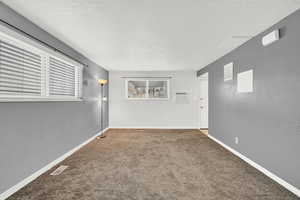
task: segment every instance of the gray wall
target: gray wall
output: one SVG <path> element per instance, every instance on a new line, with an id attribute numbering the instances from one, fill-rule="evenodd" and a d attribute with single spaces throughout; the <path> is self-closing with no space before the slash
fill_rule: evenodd
<path id="1" fill-rule="evenodd" d="M 110 127 L 115 128 L 184 128 L 198 128 L 200 124 L 199 115 L 199 109 L 197 111 L 200 88 L 198 84 L 199 80 L 195 77 L 196 71 L 153 71 L 149 72 L 129 71 L 110 71 L 109 76 L 110 82 L 110 100 L 109 104 L 110 108 Z M 170 80 L 170 100 L 127 100 L 125 93 L 125 79 L 121 76 L 127 76 L 156 77 L 169 76 L 173 76 Z M 190 101 L 186 103 L 176 102 L 176 92 L 187 92 L 190 94 L 189 99 Z"/>
<path id="2" fill-rule="evenodd" d="M 300 161 L 299 157 L 300 147 L 300 108 L 299 104 L 300 94 L 300 11 L 297 11 L 269 29 L 255 37 L 243 45 L 213 63 L 198 71 L 198 75 L 208 71 L 209 73 L 209 134 L 218 139 L 285 180 L 296 187 L 300 188 Z M 254 92 L 247 94 L 240 94 L 236 93 L 237 83 L 236 78 L 236 74 L 249 69 L 254 69 Z M 281 40 L 266 47 L 262 46 L 261 40 L 263 36 L 273 30 L 280 28 Z M 223 66 L 230 62 L 234 62 L 234 80 L 229 82 L 223 82 Z M 234 137 L 239 137 L 239 144 L 234 144 Z"/>
<path id="3" fill-rule="evenodd" d="M 71 56 L 89 65 L 89 67 L 84 69 L 84 83 L 83 94 L 86 100 L 82 102 L 39 102 L 17 103 L 0 103 L 0 194 L 14 185 L 70 150 L 88 139 L 100 131 L 100 105 L 98 100 L 100 89 L 96 82 L 97 78 L 108 78 L 108 72 L 83 56 L 65 44 L 41 29 L 0 2 L 0 18 L 18 27 L 28 33 L 52 45 Z M 104 116 L 105 126 L 108 127 L 108 104 L 106 103 L 104 108 L 105 112 Z M 108 94 L 107 85 L 106 87 L 106 95 Z"/>

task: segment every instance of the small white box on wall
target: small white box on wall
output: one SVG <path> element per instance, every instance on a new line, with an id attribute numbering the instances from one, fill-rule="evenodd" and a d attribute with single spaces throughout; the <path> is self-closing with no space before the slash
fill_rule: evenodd
<path id="1" fill-rule="evenodd" d="M 175 97 L 176 95 L 176 104 L 190 104 L 191 100 L 191 96 L 189 92 L 176 92 L 175 95 L 176 93 Z"/>
<path id="2" fill-rule="evenodd" d="M 253 69 L 246 71 L 237 74 L 237 92 L 240 93 L 248 93 L 253 92 Z"/>
<path id="3" fill-rule="evenodd" d="M 224 81 L 234 80 L 233 79 L 233 64 L 231 61 L 231 63 L 224 65 Z"/>
<path id="4" fill-rule="evenodd" d="M 280 39 L 279 30 L 277 30 L 279 29 L 275 30 L 268 34 L 262 38 L 262 42 L 263 46 L 265 46 L 269 45 L 274 42 L 279 40 Z"/>

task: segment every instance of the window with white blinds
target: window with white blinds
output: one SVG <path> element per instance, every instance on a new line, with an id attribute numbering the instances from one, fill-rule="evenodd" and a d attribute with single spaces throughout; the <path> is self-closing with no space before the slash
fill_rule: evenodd
<path id="1" fill-rule="evenodd" d="M 18 100 L 18 101 L 34 99 L 35 100 L 79 100 L 82 95 L 82 66 L 69 61 L 67 58 L 65 59 L 61 56 L 55 55 L 19 40 L 6 35 L 0 32 L 0 101 Z"/>
<path id="2" fill-rule="evenodd" d="M 70 65 L 64 62 L 59 60 L 52 57 L 50 57 L 49 60 L 49 92 L 50 96 L 75 96 L 75 66 Z"/>
<path id="3" fill-rule="evenodd" d="M 25 49 L 5 42 L 0 39 L 0 95 L 17 96 L 42 96 L 42 63 L 41 56 Z"/>

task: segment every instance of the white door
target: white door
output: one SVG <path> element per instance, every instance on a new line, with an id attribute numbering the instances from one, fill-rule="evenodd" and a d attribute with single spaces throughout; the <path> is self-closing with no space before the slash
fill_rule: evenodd
<path id="1" fill-rule="evenodd" d="M 200 109 L 200 129 L 208 129 L 208 73 L 205 73 L 199 77 L 200 85 L 200 101 L 199 105 Z"/>

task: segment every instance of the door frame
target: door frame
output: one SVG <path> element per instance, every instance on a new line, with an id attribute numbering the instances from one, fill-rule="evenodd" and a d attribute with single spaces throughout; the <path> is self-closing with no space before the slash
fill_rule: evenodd
<path id="1" fill-rule="evenodd" d="M 199 129 L 202 130 L 208 130 L 209 128 L 209 72 L 206 72 L 197 77 L 199 81 L 199 85 L 201 82 L 201 81 L 206 80 L 207 82 L 207 128 L 202 128 L 201 118 L 200 97 L 201 99 L 201 91 L 198 93 L 200 94 L 199 97 L 198 111 L 199 113 Z M 201 90 L 201 86 L 200 85 L 199 89 L 200 91 Z"/>

